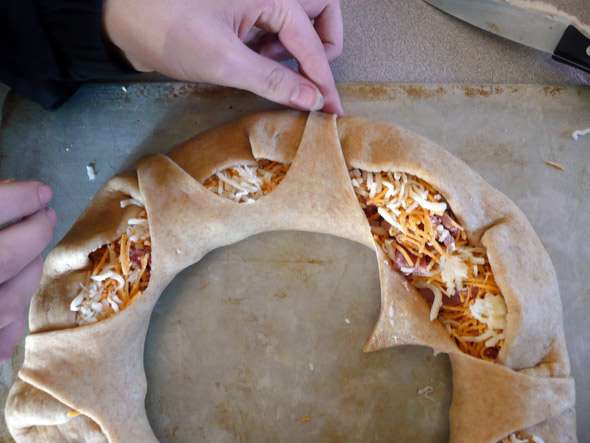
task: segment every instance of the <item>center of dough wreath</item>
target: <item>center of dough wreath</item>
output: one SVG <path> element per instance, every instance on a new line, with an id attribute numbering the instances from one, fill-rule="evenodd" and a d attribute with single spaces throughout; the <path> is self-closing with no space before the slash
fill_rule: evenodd
<path id="1" fill-rule="evenodd" d="M 114 177 L 103 187 L 47 259 L 42 284 L 31 305 L 25 360 L 6 406 L 7 425 L 17 441 L 156 441 L 146 416 L 144 403 L 147 386 L 143 366 L 143 347 L 151 312 L 163 290 L 178 273 L 215 249 L 266 231 L 293 230 L 330 234 L 358 242 L 376 251 L 381 283 L 381 313 L 364 349 L 367 353 L 406 344 L 427 346 L 450 355 L 453 372 L 453 399 L 450 412 L 451 442 L 530 442 L 575 441 L 574 387 L 565 344 L 557 279 L 549 257 L 522 212 L 461 161 L 433 143 L 405 129 L 363 119 L 286 111 L 253 115 L 200 134 L 167 154 L 142 158 L 137 170 Z"/>

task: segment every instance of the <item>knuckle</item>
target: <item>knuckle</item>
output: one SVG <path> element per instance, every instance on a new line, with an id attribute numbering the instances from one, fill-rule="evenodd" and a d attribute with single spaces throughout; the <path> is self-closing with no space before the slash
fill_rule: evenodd
<path id="1" fill-rule="evenodd" d="M 231 79 L 235 73 L 236 70 L 231 67 L 235 64 L 235 51 L 229 48 L 221 47 L 216 52 L 213 57 L 208 58 L 212 61 L 207 69 L 207 74 L 205 80 L 217 84 L 227 84 L 232 81 Z"/>
<path id="2" fill-rule="evenodd" d="M 263 85 L 263 93 L 267 94 L 271 94 L 275 93 L 280 90 L 282 86 L 285 82 L 285 74 L 284 70 L 280 67 L 274 67 L 268 74 L 265 79 Z"/>

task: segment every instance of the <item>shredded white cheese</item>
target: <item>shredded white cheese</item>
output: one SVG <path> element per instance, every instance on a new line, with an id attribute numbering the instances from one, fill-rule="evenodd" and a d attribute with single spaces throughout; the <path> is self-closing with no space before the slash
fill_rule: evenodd
<path id="1" fill-rule="evenodd" d="M 477 337 L 463 337 L 464 341 L 477 342 L 485 341 L 486 347 L 492 347 L 496 345 L 498 341 L 505 338 L 507 308 L 504 300 L 502 296 L 486 293 L 484 299 L 478 299 L 470 306 L 470 310 L 473 317 L 487 326 L 489 330 Z"/>
<path id="2" fill-rule="evenodd" d="M 144 207 L 143 203 L 135 199 L 131 198 L 129 199 L 123 200 L 120 202 L 120 206 L 121 208 L 125 208 L 129 206 L 134 205 L 139 207 L 144 208 Z"/>
<path id="3" fill-rule="evenodd" d="M 283 164 L 277 163 L 274 167 L 269 170 L 262 168 L 257 165 L 242 165 L 233 167 L 216 173 L 217 182 L 207 186 L 207 189 L 221 196 L 240 203 L 252 203 L 270 192 L 268 187 L 271 186 L 272 180 L 280 170 L 284 168 Z M 202 180 L 203 185 L 206 180 Z"/>
<path id="4" fill-rule="evenodd" d="M 484 299 L 477 299 L 474 304 L 470 306 L 470 310 L 473 316 L 481 322 L 487 325 L 489 329 L 506 329 L 506 322 L 507 308 L 504 300 L 502 296 L 486 293 Z"/>
<path id="5" fill-rule="evenodd" d="M 458 290 L 463 290 L 463 280 L 468 277 L 468 267 L 461 257 L 456 255 L 451 255 L 449 260 L 442 256 L 440 260 L 441 272 L 441 277 L 447 288 L 447 293 L 452 296 Z"/>
<path id="6" fill-rule="evenodd" d="M 577 130 L 572 133 L 572 138 L 576 141 L 578 140 L 579 136 L 583 136 L 589 134 L 590 134 L 590 128 L 586 128 L 588 129 L 581 130 Z"/>
<path id="7" fill-rule="evenodd" d="M 424 282 L 426 281 L 417 280 L 413 282 L 413 286 L 420 288 L 424 288 L 429 289 L 433 292 L 434 296 L 433 305 L 432 303 L 430 314 L 430 321 L 434 321 L 438 316 L 438 314 L 442 305 L 442 300 L 443 294 L 441 290 L 436 286 L 430 283 Z"/>

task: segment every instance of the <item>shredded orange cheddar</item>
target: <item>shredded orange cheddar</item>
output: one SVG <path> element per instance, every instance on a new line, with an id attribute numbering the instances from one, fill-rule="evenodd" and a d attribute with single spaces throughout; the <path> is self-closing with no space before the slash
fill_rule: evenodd
<path id="1" fill-rule="evenodd" d="M 494 362 L 504 342 L 502 337 L 488 347 L 486 339 L 479 342 L 465 340 L 478 337 L 488 332 L 488 326 L 474 317 L 471 308 L 478 299 L 484 300 L 487 295 L 501 295 L 484 249 L 471 247 L 467 234 L 450 209 L 444 198 L 427 182 L 409 174 L 386 172 L 373 173 L 352 169 L 350 174 L 354 189 L 371 225 L 375 242 L 382 248 L 392 265 L 404 272 L 410 283 L 423 288 L 425 284 L 435 286 L 443 295 L 442 305 L 437 312 L 438 318 L 461 351 L 478 358 Z M 451 267 L 458 260 L 462 263 L 453 275 L 462 275 L 458 289 L 450 293 L 443 269 L 443 263 Z M 379 210 L 389 213 L 396 225 L 392 224 L 380 214 Z M 500 337 L 504 330 L 495 330 Z M 396 251 L 400 254 L 397 260 Z"/>

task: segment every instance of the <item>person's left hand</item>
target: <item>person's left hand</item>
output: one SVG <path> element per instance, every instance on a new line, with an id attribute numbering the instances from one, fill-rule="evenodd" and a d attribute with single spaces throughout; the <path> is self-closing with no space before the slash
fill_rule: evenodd
<path id="1" fill-rule="evenodd" d="M 343 31 L 339 0 L 203 0 L 104 0 L 103 17 L 107 37 L 120 49 L 135 69 L 142 71 L 157 71 L 175 79 L 199 82 L 206 82 L 245 89 L 278 103 L 304 110 L 321 110 L 331 113 L 343 114 L 341 103 L 328 62 L 338 56 L 342 50 Z M 300 74 L 276 62 L 292 56 L 298 61 Z M 258 29 L 268 32 L 261 40 Z M 245 43 L 252 43 L 249 48 Z"/>
<path id="2" fill-rule="evenodd" d="M 52 190 L 46 185 L 35 181 L 7 183 L 0 181 L 0 226 L 12 222 L 0 230 L 0 365 L 12 357 L 15 346 L 19 342 L 26 320 L 24 310 L 37 289 L 42 275 L 43 261 L 40 255 L 51 240 L 56 223 L 56 213 L 45 205 L 52 199 Z"/>

